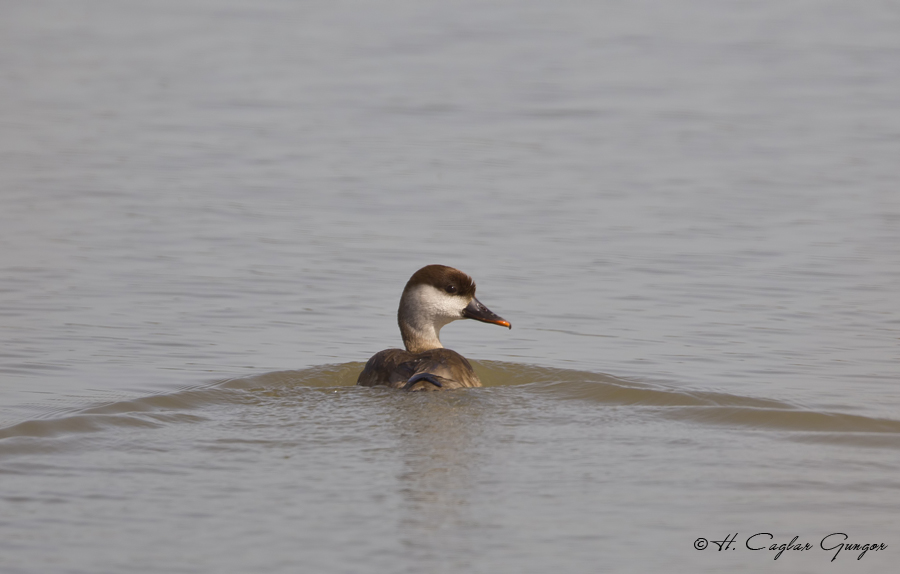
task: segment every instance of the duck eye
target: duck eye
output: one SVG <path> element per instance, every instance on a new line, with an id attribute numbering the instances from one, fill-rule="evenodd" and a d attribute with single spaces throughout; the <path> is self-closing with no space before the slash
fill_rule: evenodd
<path id="1" fill-rule="evenodd" d="M 447 285 L 444 290 L 448 293 L 453 294 L 457 292 L 457 288 L 456 286 L 451 284 L 452 285 Z"/>

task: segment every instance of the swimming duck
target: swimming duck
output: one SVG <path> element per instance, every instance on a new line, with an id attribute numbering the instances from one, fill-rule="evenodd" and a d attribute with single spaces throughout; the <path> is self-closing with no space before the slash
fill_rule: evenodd
<path id="1" fill-rule="evenodd" d="M 453 321 L 467 318 L 511 328 L 510 323 L 492 312 L 474 297 L 476 286 L 472 278 L 457 269 L 441 265 L 428 265 L 414 273 L 403 290 L 398 311 L 398 322 L 405 349 L 387 349 L 372 356 L 358 378 L 357 385 L 366 386 L 382 385 L 410 391 L 441 390 L 481 386 L 480 380 L 467 360 L 457 352 L 444 348 L 439 339 L 440 328 Z"/>

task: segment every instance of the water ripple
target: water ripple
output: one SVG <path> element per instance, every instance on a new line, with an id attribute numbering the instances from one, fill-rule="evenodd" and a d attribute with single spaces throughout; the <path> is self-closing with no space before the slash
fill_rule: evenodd
<path id="1" fill-rule="evenodd" d="M 185 388 L 174 392 L 112 402 L 61 413 L 54 417 L 29 420 L 0 429 L 0 441 L 17 437 L 46 438 L 74 434 L 95 433 L 118 428 L 158 428 L 165 425 L 198 423 L 207 420 L 203 410 L 216 406 L 265 408 L 272 412 L 263 424 L 278 425 L 278 409 L 290 407 L 294 409 L 313 401 L 320 407 L 327 404 L 331 393 L 358 393 L 363 405 L 388 401 L 452 401 L 478 399 L 495 404 L 498 414 L 509 413 L 504 395 L 514 391 L 516 402 L 543 399 L 583 401 L 603 406 L 625 406 L 650 410 L 660 418 L 701 425 L 713 425 L 769 431 L 787 431 L 805 434 L 793 438 L 800 441 L 900 447 L 900 420 L 813 409 L 777 400 L 622 379 L 603 374 L 498 361 L 482 361 L 474 364 L 486 388 L 438 394 L 433 399 L 380 388 L 360 388 L 355 386 L 355 379 L 364 364 L 357 362 L 328 365 L 294 371 L 280 371 L 225 380 L 206 386 Z M 338 427 L 348 413 L 335 410 L 333 423 Z M 12 451 L 22 452 L 21 444 Z M 891 437 L 871 438 L 873 434 Z"/>

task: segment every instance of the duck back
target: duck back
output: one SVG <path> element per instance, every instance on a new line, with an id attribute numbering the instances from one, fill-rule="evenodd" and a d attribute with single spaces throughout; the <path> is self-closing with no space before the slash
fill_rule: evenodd
<path id="1" fill-rule="evenodd" d="M 401 349 L 389 349 L 379 352 L 370 358 L 358 379 L 357 384 L 363 386 L 376 386 L 380 385 L 412 391 L 425 391 L 471 387 L 481 387 L 481 383 L 468 360 L 454 350 L 443 348 L 437 348 L 418 353 L 414 353 Z"/>

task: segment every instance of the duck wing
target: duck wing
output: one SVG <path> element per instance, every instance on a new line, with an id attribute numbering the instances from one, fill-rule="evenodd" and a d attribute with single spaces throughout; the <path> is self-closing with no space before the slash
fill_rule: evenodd
<path id="1" fill-rule="evenodd" d="M 378 353 L 369 360 L 358 379 L 357 384 L 363 386 L 383 385 L 395 388 L 413 391 L 426 390 L 443 390 L 468 387 L 480 387 L 481 383 L 468 361 L 458 353 L 449 349 L 439 348 L 416 354 L 400 349 L 389 349 Z"/>

